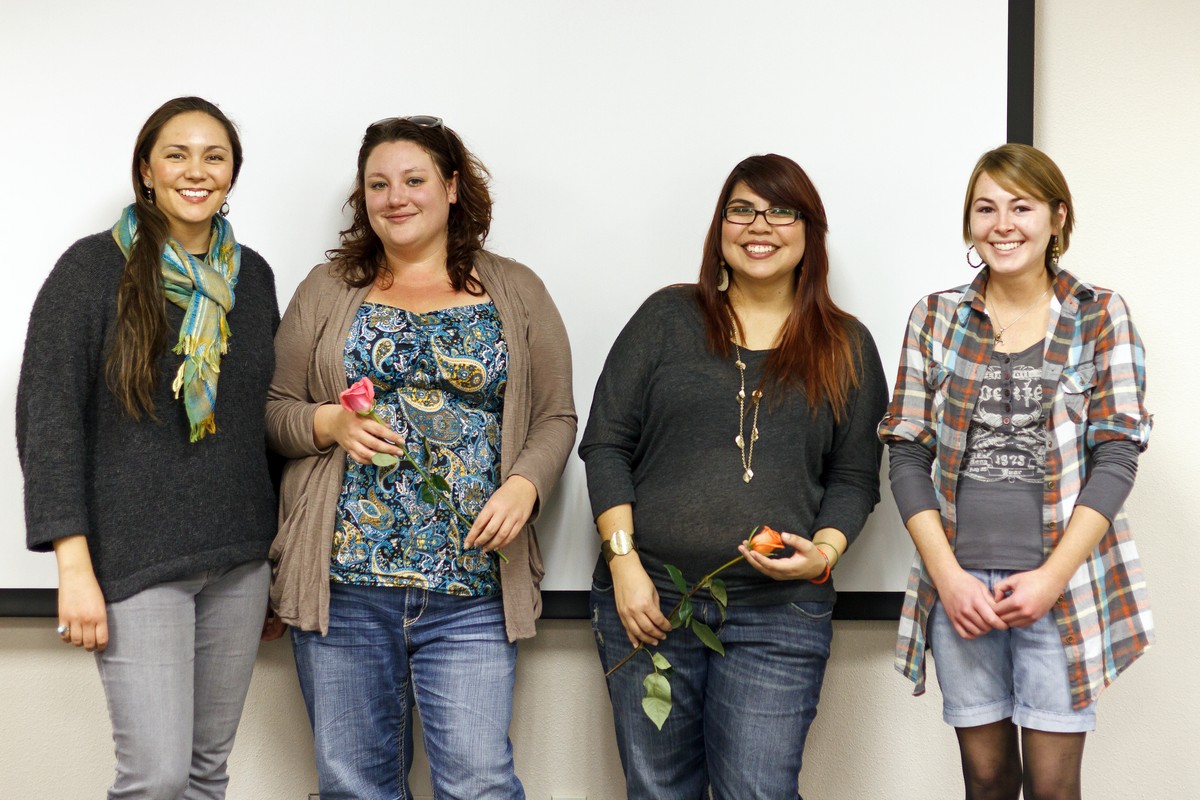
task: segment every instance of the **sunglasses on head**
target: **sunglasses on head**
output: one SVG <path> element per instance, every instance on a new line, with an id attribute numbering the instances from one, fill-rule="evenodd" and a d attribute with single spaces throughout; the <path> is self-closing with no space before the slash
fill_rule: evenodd
<path id="1" fill-rule="evenodd" d="M 367 127 L 372 128 L 381 125 L 396 122 L 408 122 L 418 127 L 425 128 L 437 128 L 444 127 L 444 122 L 442 118 L 428 115 L 415 115 L 411 116 L 389 117 L 375 121 Z"/>

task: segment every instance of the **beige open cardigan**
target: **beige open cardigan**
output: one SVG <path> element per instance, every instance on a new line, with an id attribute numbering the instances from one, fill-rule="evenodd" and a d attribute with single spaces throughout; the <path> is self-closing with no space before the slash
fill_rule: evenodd
<path id="1" fill-rule="evenodd" d="M 275 340 L 276 370 L 268 397 L 266 414 L 268 445 L 290 460 L 284 471 L 280 502 L 279 529 L 269 552 L 275 568 L 270 602 L 283 621 L 304 630 L 318 630 L 324 635 L 328 630 L 329 570 L 337 504 L 342 488 L 346 457 L 343 448 L 317 449 L 313 439 L 313 419 L 319 406 L 335 402 L 347 385 L 343 350 L 353 320 L 369 289 L 349 287 L 328 262 L 313 269 L 297 290 L 283 318 Z M 507 635 L 510 641 L 532 637 L 541 608 L 539 585 L 544 569 L 532 522 L 557 481 L 574 444 L 577 421 L 573 401 L 569 344 L 562 320 L 541 280 L 523 264 L 482 251 L 476 258 L 475 271 L 499 313 L 508 350 L 508 374 L 501 424 L 501 481 L 515 472 L 533 482 L 539 498 L 529 523 L 504 550 L 509 563 L 500 562 Z"/>

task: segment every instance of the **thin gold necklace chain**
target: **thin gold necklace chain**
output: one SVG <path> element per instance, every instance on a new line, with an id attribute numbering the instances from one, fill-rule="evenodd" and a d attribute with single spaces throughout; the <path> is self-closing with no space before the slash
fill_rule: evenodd
<path id="1" fill-rule="evenodd" d="M 1001 323 L 990 301 L 985 302 L 985 308 L 987 308 L 991 317 L 996 320 L 996 325 L 998 329 L 995 335 L 995 340 L 997 344 L 1003 344 L 1002 334 L 1010 328 L 1032 310 L 1039 305 L 1042 300 L 1048 295 L 1053 287 L 1052 283 L 1031 305 L 1026 308 L 1006 325 Z"/>

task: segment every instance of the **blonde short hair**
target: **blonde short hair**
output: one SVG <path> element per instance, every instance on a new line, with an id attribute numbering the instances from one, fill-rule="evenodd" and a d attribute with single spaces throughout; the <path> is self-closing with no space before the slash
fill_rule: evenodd
<path id="1" fill-rule="evenodd" d="M 1060 253 L 1066 253 L 1074 223 L 1073 203 L 1068 185 L 1060 169 L 1046 154 L 1029 145 L 1009 143 L 987 152 L 980 157 L 970 177 L 967 187 L 963 213 L 963 236 L 966 243 L 971 244 L 970 215 L 975 185 L 984 172 L 1007 191 L 1050 204 L 1052 214 L 1057 215 L 1059 207 L 1065 207 L 1066 214 L 1058 239 Z M 1050 253 L 1048 248 L 1047 261 L 1049 266 Z"/>

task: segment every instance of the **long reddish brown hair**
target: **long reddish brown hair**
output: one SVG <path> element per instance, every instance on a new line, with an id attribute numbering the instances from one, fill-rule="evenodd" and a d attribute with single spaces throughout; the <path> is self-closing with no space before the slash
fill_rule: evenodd
<path id="1" fill-rule="evenodd" d="M 722 263 L 723 209 L 738 181 L 772 204 L 799 210 L 805 230 L 805 248 L 802 260 L 796 267 L 796 287 L 792 307 L 783 327 L 779 346 L 771 352 L 765 364 L 764 389 L 778 395 L 790 390 L 803 389 L 814 412 L 824 403 L 829 404 L 836 419 L 840 419 L 850 391 L 859 384 L 856 362 L 861 349 L 861 340 L 850 323 L 855 318 L 836 306 L 828 290 L 829 261 L 826 245 L 828 226 L 825 210 L 816 188 L 802 168 L 792 160 L 774 153 L 746 158 L 731 171 L 722 188 L 706 238 L 698 283 L 698 299 L 704 318 L 709 349 L 725 358 L 731 354 L 734 325 L 728 293 L 717 290 Z"/>

